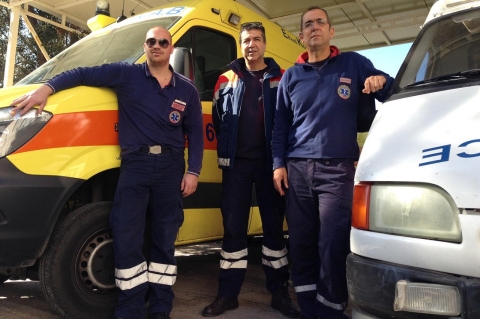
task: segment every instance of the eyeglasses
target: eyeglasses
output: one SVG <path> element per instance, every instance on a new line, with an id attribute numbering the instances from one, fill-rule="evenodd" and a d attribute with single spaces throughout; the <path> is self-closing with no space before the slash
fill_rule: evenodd
<path id="1" fill-rule="evenodd" d="M 242 24 L 241 25 L 241 29 L 244 29 L 252 27 L 261 27 L 263 26 L 261 22 L 246 22 Z"/>
<path id="2" fill-rule="evenodd" d="M 159 46 L 162 48 L 166 49 L 170 44 L 170 42 L 166 39 L 163 38 L 159 39 L 152 38 L 148 38 L 145 42 L 149 49 L 150 48 L 154 47 L 157 42 L 158 42 Z"/>
<path id="3" fill-rule="evenodd" d="M 328 20 L 323 18 L 318 18 L 320 19 L 306 21 L 303 27 L 303 29 L 308 29 L 313 28 L 315 23 L 316 23 L 320 26 L 323 26 L 329 24 L 329 22 Z"/>

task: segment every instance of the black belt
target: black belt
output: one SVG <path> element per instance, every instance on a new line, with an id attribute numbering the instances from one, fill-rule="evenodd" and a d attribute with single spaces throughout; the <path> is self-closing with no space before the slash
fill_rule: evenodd
<path id="1" fill-rule="evenodd" d="M 155 145 L 153 146 L 144 146 L 140 147 L 138 151 L 139 153 L 150 154 L 155 154 L 155 155 L 163 153 L 172 153 L 172 149 L 166 146 L 159 145 Z"/>

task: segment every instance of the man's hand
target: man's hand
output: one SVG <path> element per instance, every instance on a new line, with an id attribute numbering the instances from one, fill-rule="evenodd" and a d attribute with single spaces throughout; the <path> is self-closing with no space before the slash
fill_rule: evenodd
<path id="1" fill-rule="evenodd" d="M 15 113 L 19 112 L 22 116 L 28 112 L 31 108 L 38 105 L 39 107 L 37 111 L 37 115 L 41 114 L 47 102 L 48 96 L 52 94 L 53 90 L 47 85 L 43 85 L 36 90 L 30 92 L 14 100 L 10 105 L 16 107 L 12 111 Z"/>
<path id="2" fill-rule="evenodd" d="M 386 78 L 382 75 L 378 75 L 376 76 L 371 76 L 366 79 L 364 84 L 364 88 L 361 92 L 366 93 L 368 94 L 376 92 L 382 89 L 384 86 L 386 82 Z"/>
<path id="3" fill-rule="evenodd" d="M 182 180 L 181 186 L 182 196 L 186 197 L 194 193 L 196 190 L 198 183 L 198 176 L 192 174 L 186 173 L 188 174 L 185 174 Z"/>
<path id="4" fill-rule="evenodd" d="M 288 179 L 287 172 L 285 167 L 283 167 L 274 170 L 273 179 L 275 189 L 279 192 L 281 196 L 285 196 L 285 193 L 282 186 L 282 181 L 285 188 L 288 188 Z"/>

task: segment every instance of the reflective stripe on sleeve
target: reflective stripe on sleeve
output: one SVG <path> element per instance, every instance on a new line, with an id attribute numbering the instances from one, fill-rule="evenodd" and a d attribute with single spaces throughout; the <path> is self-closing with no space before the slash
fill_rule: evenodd
<path id="1" fill-rule="evenodd" d="M 224 260 L 220 260 L 220 268 L 223 269 L 242 269 L 242 268 L 246 269 L 247 267 L 247 260 L 241 260 L 233 262 L 231 262 Z"/>
<path id="2" fill-rule="evenodd" d="M 262 254 L 269 257 L 274 257 L 279 258 L 283 257 L 287 255 L 288 251 L 285 247 L 283 249 L 279 250 L 274 250 L 270 249 L 265 246 L 262 245 Z"/>
<path id="3" fill-rule="evenodd" d="M 223 250 L 221 250 L 220 255 L 225 259 L 240 259 L 248 255 L 248 249 L 246 248 L 244 249 L 239 251 L 228 253 L 230 252 L 226 252 Z"/>
<path id="4" fill-rule="evenodd" d="M 140 275 L 136 277 L 126 280 L 116 279 L 115 282 L 117 287 L 122 290 L 126 290 L 131 289 L 139 285 L 147 282 L 148 281 L 146 272 L 145 272 Z"/>
<path id="5" fill-rule="evenodd" d="M 330 302 L 327 300 L 322 296 L 317 293 L 317 295 L 316 299 L 323 304 L 331 308 L 338 310 L 344 310 L 346 307 L 346 301 L 345 303 L 337 304 Z"/>
<path id="6" fill-rule="evenodd" d="M 270 82 L 270 88 L 275 88 L 279 86 L 279 84 L 280 80 L 274 79 L 273 78 Z"/>
<path id="7" fill-rule="evenodd" d="M 311 291 L 316 291 L 317 289 L 317 288 L 316 284 L 312 284 L 310 285 L 306 285 L 293 287 L 295 288 L 295 292 L 297 293 Z"/>
<path id="8" fill-rule="evenodd" d="M 147 269 L 147 264 L 146 262 L 142 262 L 142 263 L 133 267 L 126 269 L 119 269 L 115 268 L 115 277 L 119 279 L 126 279 L 134 277 L 141 273 L 146 271 Z"/>
<path id="9" fill-rule="evenodd" d="M 230 164 L 230 159 L 228 158 L 219 158 L 217 159 L 218 165 L 225 166 L 229 166 Z"/>
<path id="10" fill-rule="evenodd" d="M 286 265 L 288 265 L 288 261 L 287 257 L 283 257 L 283 258 L 277 260 L 271 261 L 267 261 L 269 260 L 262 259 L 262 264 L 273 268 L 276 269 L 278 269 Z"/>

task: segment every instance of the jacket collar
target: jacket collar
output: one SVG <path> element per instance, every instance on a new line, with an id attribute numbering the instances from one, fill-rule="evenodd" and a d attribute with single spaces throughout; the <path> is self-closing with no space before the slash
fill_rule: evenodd
<path id="1" fill-rule="evenodd" d="M 169 68 L 172 73 L 172 77 L 171 81 L 169 85 L 171 85 L 174 87 L 175 87 L 176 81 L 175 82 L 176 73 L 171 65 L 169 65 Z M 153 77 L 149 69 L 147 62 L 144 62 L 142 65 L 142 66 L 144 69 L 147 77 Z"/>
<path id="2" fill-rule="evenodd" d="M 264 61 L 267 66 L 267 73 L 271 76 L 280 76 L 282 75 L 280 67 L 275 61 L 273 58 L 266 57 L 265 56 Z M 242 73 L 241 70 L 246 68 L 245 58 L 240 58 L 231 62 L 228 66 L 230 67 L 232 71 L 240 77 L 242 77 Z"/>
<path id="3" fill-rule="evenodd" d="M 308 59 L 308 52 L 304 52 L 298 57 L 296 63 L 298 64 L 302 64 L 307 63 Z M 330 51 L 331 53 L 329 57 L 330 58 L 332 58 L 338 55 L 340 55 L 340 51 L 338 48 L 338 47 L 331 45 L 330 47 Z"/>

